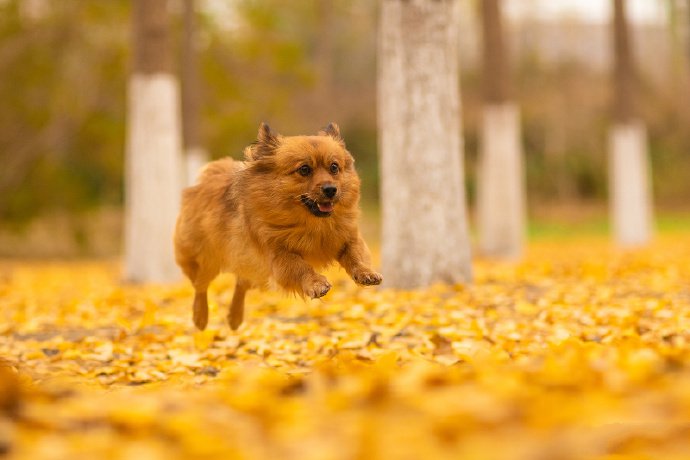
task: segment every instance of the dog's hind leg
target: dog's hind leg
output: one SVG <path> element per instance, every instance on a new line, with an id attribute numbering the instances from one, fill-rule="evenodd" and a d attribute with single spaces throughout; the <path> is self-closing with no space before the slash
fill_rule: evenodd
<path id="1" fill-rule="evenodd" d="M 201 292 L 197 291 L 195 294 L 193 304 L 193 321 L 195 325 L 199 330 L 203 330 L 206 328 L 208 321 L 208 309 L 207 290 Z"/>
<path id="2" fill-rule="evenodd" d="M 250 283 L 242 278 L 238 278 L 236 284 L 228 316 L 228 322 L 232 330 L 237 330 L 243 321 L 244 311 L 244 303 L 246 291 L 250 288 Z"/>
<path id="3" fill-rule="evenodd" d="M 198 266 L 190 278 L 195 289 L 195 294 L 193 304 L 193 321 L 195 325 L 199 330 L 203 330 L 206 328 L 208 321 L 208 304 L 207 293 L 208 287 L 211 282 L 218 274 L 219 270 L 209 270 L 207 266 L 203 268 Z"/>

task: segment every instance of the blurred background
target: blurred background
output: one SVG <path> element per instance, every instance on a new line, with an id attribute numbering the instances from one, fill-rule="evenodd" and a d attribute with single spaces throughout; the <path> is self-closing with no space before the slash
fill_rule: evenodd
<path id="1" fill-rule="evenodd" d="M 124 0 L 0 0 L 0 247 L 1 256 L 111 256 L 121 252 L 127 84 L 131 66 L 131 2 Z M 376 233 L 378 201 L 376 78 L 377 2 L 366 0 L 197 0 L 195 39 L 199 74 L 199 142 L 212 158 L 241 157 L 243 147 L 254 140 L 259 122 L 266 119 L 276 131 L 288 135 L 314 133 L 330 120 L 338 123 L 363 179 L 363 204 L 371 235 Z M 504 0 L 504 19 L 514 96 L 521 109 L 530 231 L 532 237 L 577 228 L 606 233 L 607 191 L 606 132 L 611 123 L 612 75 L 610 0 Z M 663 228 L 690 227 L 690 0 L 627 0 L 639 82 L 639 112 L 648 129 L 657 224 Z M 481 36 L 478 0 L 461 0 L 461 88 L 467 188 L 471 212 L 476 190 L 477 143 L 482 105 Z M 176 70 L 182 72 L 184 7 L 182 0 L 169 0 Z"/>

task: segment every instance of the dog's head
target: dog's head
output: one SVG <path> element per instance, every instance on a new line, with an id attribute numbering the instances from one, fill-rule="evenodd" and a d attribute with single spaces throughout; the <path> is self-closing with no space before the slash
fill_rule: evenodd
<path id="1" fill-rule="evenodd" d="M 245 150 L 245 158 L 251 170 L 266 179 L 263 183 L 266 188 L 265 192 L 281 209 L 304 213 L 321 218 L 326 218 L 343 211 L 351 211 L 358 204 L 360 182 L 354 167 L 354 159 L 347 149 L 336 124 L 331 123 L 314 136 L 282 136 L 273 132 L 267 124 L 261 123 L 257 141 Z"/>

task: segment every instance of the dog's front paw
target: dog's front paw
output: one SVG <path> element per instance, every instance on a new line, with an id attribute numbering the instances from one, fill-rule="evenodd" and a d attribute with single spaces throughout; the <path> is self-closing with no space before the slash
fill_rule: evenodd
<path id="1" fill-rule="evenodd" d="M 314 299 L 322 297 L 328 293 L 331 287 L 331 285 L 325 277 L 321 276 L 313 280 L 309 283 L 304 286 L 304 295 L 310 298 Z"/>
<path id="2" fill-rule="evenodd" d="M 352 279 L 358 284 L 367 286 L 374 285 L 379 285 L 383 279 L 382 275 L 376 272 L 372 271 L 365 270 L 361 270 L 353 273 Z"/>

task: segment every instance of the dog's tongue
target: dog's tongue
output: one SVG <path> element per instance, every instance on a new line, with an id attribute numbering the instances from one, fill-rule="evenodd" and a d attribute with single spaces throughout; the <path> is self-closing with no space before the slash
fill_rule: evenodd
<path id="1" fill-rule="evenodd" d="M 326 213 L 334 211 L 333 210 L 333 204 L 331 203 L 317 203 L 317 204 L 319 211 Z"/>

